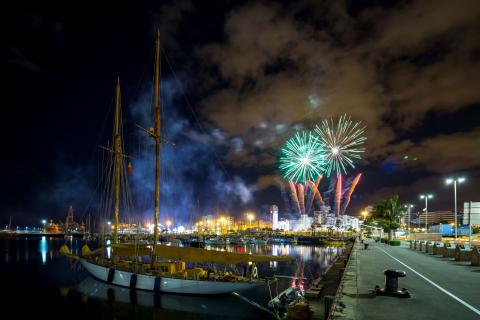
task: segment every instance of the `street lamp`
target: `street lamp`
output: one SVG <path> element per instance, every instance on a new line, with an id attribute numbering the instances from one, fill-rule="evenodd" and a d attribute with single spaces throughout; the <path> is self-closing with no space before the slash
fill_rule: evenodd
<path id="1" fill-rule="evenodd" d="M 425 223 L 426 233 L 428 233 L 428 199 L 434 198 L 432 194 L 423 194 L 419 196 L 421 199 L 425 199 Z"/>
<path id="2" fill-rule="evenodd" d="M 368 212 L 365 210 L 361 212 L 361 216 L 362 215 L 364 220 L 366 220 L 367 215 L 368 217 Z"/>
<path id="3" fill-rule="evenodd" d="M 252 221 L 255 217 L 253 213 L 249 213 L 247 214 L 247 218 L 249 221 L 249 227 L 251 227 L 251 225 Z"/>
<path id="4" fill-rule="evenodd" d="M 168 231 L 168 230 L 170 227 L 172 223 L 170 220 L 167 220 L 166 223 L 167 229 L 167 233 Z"/>
<path id="5" fill-rule="evenodd" d="M 407 208 L 408 222 L 407 227 L 408 233 L 410 233 L 411 217 L 411 208 L 415 207 L 414 206 L 413 204 L 407 204 L 405 205 Z"/>
<path id="6" fill-rule="evenodd" d="M 456 190 L 457 182 L 460 183 L 464 182 L 465 180 L 464 176 L 459 178 L 449 178 L 445 181 L 447 185 L 453 183 L 454 187 L 454 202 L 455 213 L 454 211 L 455 219 L 455 239 L 457 239 L 457 226 L 458 228 L 457 221 L 457 195 Z"/>

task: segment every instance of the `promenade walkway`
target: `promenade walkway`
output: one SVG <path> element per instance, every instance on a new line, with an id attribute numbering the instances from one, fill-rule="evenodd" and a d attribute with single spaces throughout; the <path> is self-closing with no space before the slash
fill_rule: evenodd
<path id="1" fill-rule="evenodd" d="M 470 262 L 459 262 L 409 249 L 405 242 L 399 247 L 395 247 L 384 244 L 370 242 L 369 250 L 364 250 L 362 245 L 357 243 L 348 265 L 345 271 L 344 280 L 340 288 L 341 294 L 331 319 L 434 319 L 480 319 L 480 267 L 469 266 Z M 399 289 L 408 288 L 412 298 L 400 298 L 384 296 L 376 296 L 370 293 L 376 285 L 384 287 L 384 269 L 392 269 L 403 270 L 407 274 L 405 278 L 399 278 Z"/>

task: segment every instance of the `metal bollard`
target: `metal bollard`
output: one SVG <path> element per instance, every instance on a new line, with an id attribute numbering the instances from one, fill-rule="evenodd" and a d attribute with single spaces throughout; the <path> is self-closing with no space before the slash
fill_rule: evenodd
<path id="1" fill-rule="evenodd" d="M 398 277 L 405 277 L 406 275 L 405 271 L 396 270 L 392 269 L 388 269 L 384 271 L 385 279 L 385 288 L 381 289 L 377 285 L 374 290 L 376 295 L 386 295 L 391 296 L 402 297 L 406 298 L 410 297 L 410 293 L 404 288 L 401 290 L 398 289 Z"/>
<path id="2" fill-rule="evenodd" d="M 332 306 L 333 306 L 334 298 L 333 296 L 325 296 L 324 299 L 324 318 L 327 319 L 330 313 Z"/>

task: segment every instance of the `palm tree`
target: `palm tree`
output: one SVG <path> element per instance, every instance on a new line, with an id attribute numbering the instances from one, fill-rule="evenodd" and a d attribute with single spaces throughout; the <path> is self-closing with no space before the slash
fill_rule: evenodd
<path id="1" fill-rule="evenodd" d="M 399 221 L 400 217 L 404 215 L 405 210 L 404 206 L 399 205 L 398 195 L 394 194 L 389 198 L 382 200 L 375 205 L 372 212 L 372 219 L 376 220 L 384 229 L 389 235 L 389 240 L 392 240 L 393 236 L 393 231 L 399 228 L 400 225 L 398 221 Z"/>

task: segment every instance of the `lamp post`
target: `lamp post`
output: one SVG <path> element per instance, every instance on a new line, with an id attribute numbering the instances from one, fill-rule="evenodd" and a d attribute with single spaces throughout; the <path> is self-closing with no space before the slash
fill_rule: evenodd
<path id="1" fill-rule="evenodd" d="M 426 233 L 428 233 L 428 199 L 434 198 L 432 194 L 423 194 L 419 196 L 421 199 L 425 199 L 425 223 Z"/>
<path id="2" fill-rule="evenodd" d="M 407 210 L 407 213 L 408 217 L 407 222 L 408 220 L 407 225 L 407 229 L 408 233 L 410 233 L 411 217 L 411 208 L 415 207 L 414 206 L 413 204 L 406 204 L 408 212 Z"/>
<path id="3" fill-rule="evenodd" d="M 462 177 L 460 178 L 449 178 L 445 181 L 447 185 L 453 183 L 454 187 L 454 203 L 455 213 L 454 211 L 455 219 L 455 239 L 457 239 L 457 231 L 458 227 L 457 220 L 457 195 L 456 191 L 457 187 L 457 182 L 460 183 L 464 182 L 465 180 L 466 179 Z"/>

